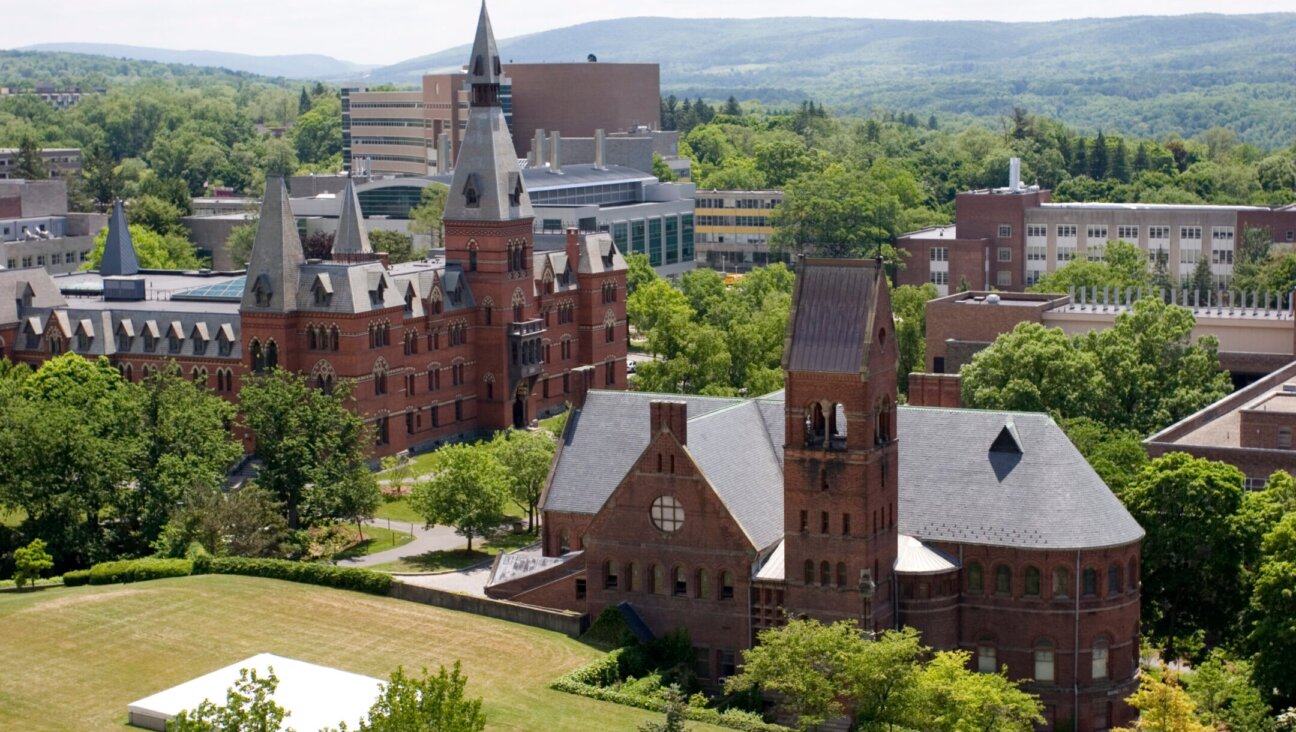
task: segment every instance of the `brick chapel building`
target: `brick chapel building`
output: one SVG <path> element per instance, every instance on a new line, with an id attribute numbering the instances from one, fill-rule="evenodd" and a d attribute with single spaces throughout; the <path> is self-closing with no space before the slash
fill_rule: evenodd
<path id="1" fill-rule="evenodd" d="M 141 270 L 120 203 L 113 210 L 100 271 L 52 276 L 42 268 L 0 270 L 0 357 L 35 365 L 66 351 L 110 359 L 131 381 L 174 361 L 186 376 L 234 402 L 243 379 L 275 366 L 310 375 L 313 384 L 327 390 L 344 378 L 354 383 L 355 407 L 373 427 L 379 455 L 432 447 L 445 441 L 525 423 L 560 410 L 586 388 L 626 388 L 625 261 L 608 233 L 581 235 L 572 230 L 556 248 L 537 249 L 532 232 L 533 212 L 499 101 L 500 60 L 484 5 L 468 68 L 473 97 L 444 215 L 446 249 L 419 261 L 391 265 L 371 248 L 353 185 L 340 196 L 339 220 L 331 260 L 307 260 L 282 178 L 269 177 L 247 272 L 182 272 Z"/>
<path id="2" fill-rule="evenodd" d="M 543 552 L 504 556 L 495 567 L 486 593 L 495 597 L 595 614 L 615 604 L 633 613 L 656 635 L 685 626 L 695 647 L 697 674 L 713 682 L 731 674 L 760 629 L 780 625 L 790 613 L 824 620 L 852 619 L 873 630 L 911 626 L 935 649 L 968 649 L 979 671 L 1006 670 L 1044 701 L 1049 729 L 1100 730 L 1128 722 L 1133 712 L 1123 701 L 1137 686 L 1140 604 L 1138 572 L 1142 530 L 1051 419 L 1043 414 L 897 407 L 894 327 L 885 275 L 872 261 L 808 260 L 800 265 L 784 350 L 785 390 L 748 400 L 593 390 L 570 416 L 543 499 Z"/>

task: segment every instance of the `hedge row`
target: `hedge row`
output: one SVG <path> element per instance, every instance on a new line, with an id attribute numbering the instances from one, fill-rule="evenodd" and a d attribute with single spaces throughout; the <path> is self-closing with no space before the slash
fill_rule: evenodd
<path id="1" fill-rule="evenodd" d="M 195 561 L 195 573 L 202 573 L 256 576 L 317 585 L 387 596 L 393 580 L 391 575 L 360 568 L 350 568 L 286 560 L 233 557 L 201 558 Z"/>
<path id="2" fill-rule="evenodd" d="M 63 579 L 64 586 L 93 585 L 131 582 L 199 574 L 222 574 L 256 576 L 383 595 L 387 594 L 392 582 L 390 575 L 359 568 L 348 568 L 286 560 L 199 556 L 192 560 L 151 558 L 115 561 L 98 564 L 87 570 L 77 570 L 65 573 Z"/>
<path id="3" fill-rule="evenodd" d="M 626 649 L 618 649 L 561 677 L 551 684 L 552 689 L 585 697 L 663 713 L 666 708 L 665 702 L 659 697 L 632 693 L 602 685 L 615 683 L 619 678 L 620 655 Z M 791 732 L 790 728 L 766 722 L 757 714 L 734 709 L 722 712 L 712 709 L 689 706 L 684 709 L 686 719 L 749 732 Z"/>

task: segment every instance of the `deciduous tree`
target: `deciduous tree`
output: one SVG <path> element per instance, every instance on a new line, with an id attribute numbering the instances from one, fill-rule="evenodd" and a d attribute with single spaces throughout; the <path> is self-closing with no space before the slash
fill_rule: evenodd
<path id="1" fill-rule="evenodd" d="M 553 435 L 544 430 L 530 431 L 510 430 L 497 433 L 492 443 L 497 460 L 503 465 L 508 474 L 511 500 L 528 514 L 528 531 L 534 531 L 537 505 L 540 499 L 556 448 Z"/>
<path id="2" fill-rule="evenodd" d="M 504 518 L 503 508 L 509 497 L 509 475 L 488 444 L 451 444 L 438 450 L 433 461 L 433 474 L 431 478 L 416 485 L 410 495 L 410 506 L 430 524 L 450 525 L 466 539 L 471 553 L 473 537 L 487 536 L 499 528 Z"/>
<path id="3" fill-rule="evenodd" d="M 44 541 L 38 538 L 33 540 L 27 545 L 14 550 L 14 559 L 15 573 L 13 578 L 17 587 L 21 590 L 28 584 L 34 584 L 40 577 L 43 572 L 47 571 L 53 567 L 53 559 L 46 550 Z"/>
<path id="4" fill-rule="evenodd" d="M 437 675 L 430 675 L 425 668 L 420 678 L 406 676 L 401 668 L 392 673 L 388 682 L 382 685 L 380 696 L 358 728 L 358 732 L 482 732 L 487 724 L 481 698 L 468 698 L 466 691 L 467 678 L 462 674 L 460 662 L 456 661 L 451 671 L 441 667 Z"/>

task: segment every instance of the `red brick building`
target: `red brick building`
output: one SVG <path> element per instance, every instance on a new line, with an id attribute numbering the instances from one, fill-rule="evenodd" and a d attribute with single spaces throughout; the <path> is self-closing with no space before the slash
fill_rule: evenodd
<path id="1" fill-rule="evenodd" d="M 568 234 L 562 248 L 536 251 L 532 233 L 533 213 L 498 101 L 499 59 L 484 7 L 469 68 L 473 97 L 445 214 L 446 253 L 392 267 L 370 247 L 353 186 L 344 191 L 332 259 L 306 260 L 282 179 L 269 178 L 247 272 L 163 272 L 140 270 L 120 204 L 112 215 L 101 271 L 52 277 L 42 269 L 0 270 L 0 356 L 35 364 L 64 351 L 107 357 L 132 381 L 172 360 L 193 380 L 232 400 L 246 375 L 277 366 L 309 375 L 315 384 L 326 390 L 343 378 L 355 382 L 355 407 L 374 427 L 379 455 L 429 447 L 446 440 L 527 422 L 562 409 L 575 393 L 592 384 L 611 390 L 625 388 L 625 263 L 609 234 Z"/>
<path id="2" fill-rule="evenodd" d="M 698 676 L 715 682 L 735 672 L 741 649 L 750 647 L 760 629 L 780 624 L 789 613 L 832 621 L 850 618 L 873 630 L 913 625 L 933 647 L 967 649 L 979 670 L 1006 670 L 1043 698 L 1050 726 L 1097 731 L 1129 721 L 1132 712 L 1122 701 L 1136 686 L 1139 629 L 1139 548 L 1143 532 L 1047 415 L 944 409 L 896 408 L 896 344 L 885 276 L 872 262 L 809 260 L 799 267 L 784 355 L 785 391 L 751 399 L 595 391 L 571 414 L 543 499 L 543 552 L 505 556 L 497 565 L 486 592 L 495 597 L 595 614 L 612 605 L 634 614 L 656 635 L 685 626 L 694 644 Z"/>

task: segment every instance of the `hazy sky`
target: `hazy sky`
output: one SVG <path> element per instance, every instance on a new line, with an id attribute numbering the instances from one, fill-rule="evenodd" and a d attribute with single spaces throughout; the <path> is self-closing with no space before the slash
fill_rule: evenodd
<path id="1" fill-rule="evenodd" d="M 46 42 L 110 42 L 177 49 L 206 49 L 256 54 L 319 53 L 361 63 L 389 64 L 470 41 L 479 5 L 475 0 L 219 0 L 0 0 L 0 14 L 8 31 L 0 40 L 0 49 Z M 497 37 L 505 38 L 588 21 L 629 16 L 710 17 L 763 17 L 791 15 L 923 19 L 972 19 L 1024 21 L 1148 14 L 1296 12 L 1296 0 L 933 0 L 811 0 L 791 4 L 783 0 L 652 0 L 644 3 L 609 0 L 490 0 L 489 6 Z"/>

